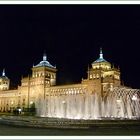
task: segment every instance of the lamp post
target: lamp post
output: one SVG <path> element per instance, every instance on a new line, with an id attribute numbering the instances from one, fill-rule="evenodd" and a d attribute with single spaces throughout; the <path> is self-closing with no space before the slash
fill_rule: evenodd
<path id="1" fill-rule="evenodd" d="M 33 101 L 30 101 L 30 105 L 34 104 L 33 103 Z"/>
<path id="2" fill-rule="evenodd" d="M 29 110 L 31 113 L 32 109 L 33 101 L 30 101 L 30 107 L 29 105 L 30 110 Z"/>

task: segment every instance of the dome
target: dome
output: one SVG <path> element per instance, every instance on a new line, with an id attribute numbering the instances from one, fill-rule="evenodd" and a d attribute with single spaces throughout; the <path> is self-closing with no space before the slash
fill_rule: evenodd
<path id="1" fill-rule="evenodd" d="M 1 79 L 8 79 L 8 77 L 6 76 L 0 76 Z"/>
<path id="2" fill-rule="evenodd" d="M 99 58 L 92 63 L 92 65 L 93 69 L 100 68 L 100 67 L 103 68 L 107 69 L 111 68 L 111 64 L 103 58 L 103 55 L 101 47 L 100 50 Z"/>
<path id="3" fill-rule="evenodd" d="M 45 53 L 43 56 L 43 61 L 42 61 L 38 64 L 35 66 L 32 67 L 45 67 L 56 68 L 56 67 L 51 65 L 47 60 L 47 57 Z"/>
<path id="4" fill-rule="evenodd" d="M 97 60 L 92 63 L 93 64 L 94 63 L 107 62 L 104 58 L 98 58 Z M 109 62 L 108 61 L 108 63 L 109 63 Z"/>
<path id="5" fill-rule="evenodd" d="M 92 64 L 97 63 L 103 62 L 107 62 L 103 57 L 102 48 L 100 48 L 100 52 L 99 57 L 97 60 L 92 63 Z M 109 63 L 109 62 L 108 61 L 108 63 Z"/>
<path id="6" fill-rule="evenodd" d="M 5 69 L 3 69 L 2 76 L 0 76 L 1 79 L 8 79 L 8 78 L 5 74 Z"/>

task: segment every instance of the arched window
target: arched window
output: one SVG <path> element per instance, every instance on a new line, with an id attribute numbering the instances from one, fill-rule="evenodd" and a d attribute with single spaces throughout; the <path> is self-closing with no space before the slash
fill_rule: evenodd
<path id="1" fill-rule="evenodd" d="M 92 74 L 90 74 L 90 79 L 92 79 Z"/>

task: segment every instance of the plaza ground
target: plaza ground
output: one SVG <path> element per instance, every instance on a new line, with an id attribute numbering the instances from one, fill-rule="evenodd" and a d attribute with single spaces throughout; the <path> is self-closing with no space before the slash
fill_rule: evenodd
<path id="1" fill-rule="evenodd" d="M 90 120 L 88 121 L 84 120 L 80 121 L 76 120 L 68 120 L 52 118 L 47 118 L 29 117 L 23 116 L 25 117 L 17 116 L 0 116 L 0 136 L 49 136 L 105 136 L 140 136 L 140 120 Z"/>
<path id="2" fill-rule="evenodd" d="M 83 129 L 58 129 L 44 128 L 46 129 L 40 128 L 35 128 L 21 127 L 5 125 L 0 125 L 0 136 L 105 136 L 103 135 L 108 136 L 139 136 L 140 134 L 140 128 L 135 127 L 127 128 L 111 128 L 113 127 L 108 128 L 104 127 L 105 128 L 101 128 Z"/>

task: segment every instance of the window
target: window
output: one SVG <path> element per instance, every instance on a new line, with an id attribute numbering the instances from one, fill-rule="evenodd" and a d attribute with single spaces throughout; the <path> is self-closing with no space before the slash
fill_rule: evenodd
<path id="1" fill-rule="evenodd" d="M 90 79 L 92 79 L 92 75 L 90 75 Z"/>
<path id="2" fill-rule="evenodd" d="M 106 85 L 103 85 L 103 91 L 106 91 Z"/>

